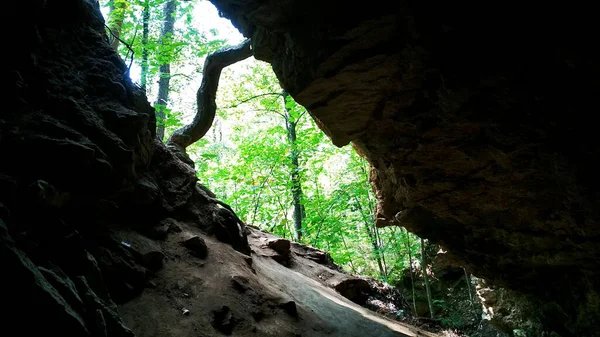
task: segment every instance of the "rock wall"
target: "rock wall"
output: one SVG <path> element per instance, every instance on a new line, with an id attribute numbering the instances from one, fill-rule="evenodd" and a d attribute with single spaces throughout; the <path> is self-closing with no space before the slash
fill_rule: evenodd
<path id="1" fill-rule="evenodd" d="M 8 44 L 12 47 L 7 64 L 8 87 L 4 97 L 8 103 L 0 116 L 0 263 L 3 269 L 0 296 L 3 308 L 2 335 L 44 335 L 51 333 L 67 336 L 133 336 L 132 332 L 123 325 L 116 305 L 137 296 L 147 284 L 148 278 L 162 266 L 165 255 L 151 246 L 134 246 L 115 235 L 118 229 L 131 228 L 152 237 L 164 237 L 171 228 L 169 217 L 192 222 L 206 233 L 212 234 L 244 254 L 250 254 L 246 238 L 234 214 L 219 206 L 213 195 L 197 183 L 194 170 L 179 160 L 155 138 L 155 115 L 144 94 L 129 79 L 126 65 L 109 46 L 97 2 L 93 0 L 58 0 L 40 1 L 26 0 L 10 3 L 8 11 L 20 25 L 10 35 Z"/>
<path id="2" fill-rule="evenodd" d="M 537 2 L 413 1 L 373 1 L 357 7 L 341 1 L 306 1 L 211 0 L 245 35 L 252 38 L 256 57 L 270 62 L 285 89 L 300 103 L 304 105 L 336 146 L 351 143 L 372 163 L 371 179 L 379 202 L 377 209 L 379 226 L 400 225 L 447 248 L 476 275 L 497 284 L 533 295 L 546 304 L 536 307 L 546 329 L 563 336 L 598 335 L 593 324 L 599 320 L 600 259 L 599 190 L 598 170 L 600 154 L 593 113 L 600 90 L 598 52 L 591 46 L 596 28 L 591 8 Z"/>

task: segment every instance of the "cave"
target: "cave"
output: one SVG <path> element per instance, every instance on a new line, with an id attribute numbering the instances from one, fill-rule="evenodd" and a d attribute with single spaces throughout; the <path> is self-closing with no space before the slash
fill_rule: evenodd
<path id="1" fill-rule="evenodd" d="M 352 145 L 371 165 L 370 179 L 377 198 L 377 226 L 400 226 L 447 249 L 447 259 L 492 284 L 514 293 L 545 336 L 599 336 L 596 325 L 600 320 L 600 186 L 597 175 L 600 153 L 593 110 L 600 93 L 600 58 L 593 42 L 598 31 L 591 5 L 504 2 L 376 1 L 359 6 L 340 1 L 305 1 L 210 0 L 251 42 L 253 57 L 271 64 L 283 88 L 303 106 L 336 146 Z M 107 42 L 102 15 L 95 0 L 11 1 L 8 11 L 21 24 L 9 33 L 8 86 L 6 106 L 0 118 L 0 243 L 2 268 L 3 335 L 56 333 L 62 336 L 133 336 L 115 309 L 149 287 L 147 277 L 167 263 L 162 252 L 126 249 L 140 237 L 114 236 L 115 229 L 127 229 L 155 239 L 180 230 L 178 223 L 194 223 L 200 230 L 233 248 L 222 256 L 250 256 L 247 234 L 237 216 L 197 181 L 194 171 L 177 153 L 156 140 L 156 114 L 141 90 L 128 79 L 127 66 Z M 216 324 L 226 331 L 232 322 L 229 306 L 215 310 Z"/>

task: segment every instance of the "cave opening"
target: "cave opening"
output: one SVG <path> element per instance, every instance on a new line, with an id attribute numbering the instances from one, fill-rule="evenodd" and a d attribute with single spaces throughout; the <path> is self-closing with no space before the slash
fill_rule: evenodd
<path id="1" fill-rule="evenodd" d="M 430 267 L 428 271 L 436 289 L 435 297 L 427 296 L 423 277 L 421 239 L 401 227 L 377 227 L 374 220 L 375 198 L 369 182 L 369 164 L 350 146 L 336 147 L 316 125 L 305 108 L 297 103 L 281 87 L 269 64 L 250 57 L 229 65 L 222 70 L 216 93 L 216 116 L 205 136 L 185 148 L 200 181 L 220 199 L 231 206 L 245 223 L 283 238 L 325 250 L 337 264 L 352 274 L 372 277 L 380 281 L 383 288 L 395 285 L 402 290 L 395 303 L 371 302 L 371 308 L 397 318 L 436 316 L 438 325 L 450 328 L 475 331 L 481 319 L 481 305 L 475 298 L 475 278 L 465 271 L 441 282 Z M 173 33 L 167 42 L 163 35 L 169 8 L 165 3 L 163 12 L 148 16 L 146 45 L 135 40 L 138 31 L 144 28 L 143 15 L 147 7 L 131 8 L 125 13 L 119 39 L 123 41 L 117 49 L 124 60 L 130 59 L 129 75 L 135 83 L 145 88 L 148 99 L 158 111 L 164 110 L 162 140 L 167 143 L 173 132 L 192 121 L 197 112 L 196 91 L 201 86 L 202 68 L 207 53 L 243 42 L 244 38 L 229 20 L 220 18 L 217 9 L 208 2 L 201 2 L 190 8 L 174 9 Z M 108 23 L 121 15 L 109 1 L 101 9 Z M 428 260 L 432 261 L 438 250 L 435 245 L 428 244 Z M 201 52 L 194 52 L 191 43 L 198 43 L 197 34 L 203 38 L 202 43 L 215 46 L 196 46 Z M 461 279 L 465 280 L 457 290 L 446 285 Z M 154 65 L 155 69 L 142 70 L 144 63 Z M 149 40 L 153 34 L 159 34 L 154 45 Z M 164 72 L 161 62 L 169 64 L 168 74 Z M 140 54 L 131 56 L 131 50 L 142 50 Z M 171 45 L 179 45 L 173 51 L 165 50 Z M 159 31 L 154 19 L 163 25 Z M 162 80 L 166 75 L 171 82 L 166 83 Z M 108 37 L 115 33 L 108 29 Z M 463 297 L 457 301 L 452 296 Z M 403 301 L 412 302 L 409 307 Z"/>
<path id="2" fill-rule="evenodd" d="M 56 332 L 64 336 L 142 336 L 237 335 L 292 336 L 437 335 L 441 327 L 476 336 L 596 336 L 599 316 L 598 169 L 600 154 L 590 114 L 599 91 L 597 53 L 590 45 L 595 30 L 588 12 L 546 4 L 533 10 L 504 4 L 493 8 L 497 18 L 479 4 L 430 2 L 377 3 L 366 7 L 347 7 L 343 16 L 336 2 L 299 1 L 215 0 L 208 2 L 168 0 L 26 0 L 12 3 L 9 10 L 23 26 L 9 37 L 16 47 L 8 56 L 8 106 L 0 117 L 0 261 L 6 272 L 1 289 L 8 331 L 17 328 L 25 334 Z M 365 273 L 396 285 L 401 293 L 374 279 L 346 272 Z M 368 313 L 362 305 L 383 314 Z M 39 314 L 24 315 L 34 307 Z"/>

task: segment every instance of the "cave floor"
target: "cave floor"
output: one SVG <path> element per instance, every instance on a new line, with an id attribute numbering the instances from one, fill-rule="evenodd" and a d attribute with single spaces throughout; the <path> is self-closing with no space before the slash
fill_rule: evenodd
<path id="1" fill-rule="evenodd" d="M 351 302 L 329 287 L 318 275 L 327 274 L 339 278 L 341 274 L 327 267 L 296 255 L 288 266 L 275 262 L 272 252 L 265 244 L 265 234 L 254 230 L 249 239 L 252 250 L 252 259 L 234 250 L 228 245 L 203 235 L 192 226 L 185 226 L 182 233 L 171 235 L 164 241 L 158 243 L 166 256 L 163 268 L 158 271 L 142 294 L 119 307 L 124 323 L 140 337 L 172 336 L 177 337 L 192 336 L 196 337 L 228 335 L 237 336 L 272 336 L 309 337 L 332 336 L 361 337 L 440 336 L 387 318 Z M 180 244 L 182 238 L 197 234 L 205 239 L 209 255 L 204 260 L 193 256 Z"/>

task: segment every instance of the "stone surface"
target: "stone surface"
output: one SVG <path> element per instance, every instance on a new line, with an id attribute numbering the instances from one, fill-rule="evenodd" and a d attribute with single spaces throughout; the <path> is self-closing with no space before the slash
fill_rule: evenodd
<path id="1" fill-rule="evenodd" d="M 169 232 L 178 233 L 182 232 L 182 228 L 181 228 L 180 224 L 178 224 L 176 220 L 171 218 L 168 218 L 163 220 L 159 223 L 159 227 L 167 227 Z"/>
<path id="2" fill-rule="evenodd" d="M 279 238 L 277 239 L 272 239 L 267 242 L 267 246 L 286 258 L 288 258 L 290 254 L 290 241 L 285 239 Z"/>
<path id="3" fill-rule="evenodd" d="M 215 220 L 212 229 L 218 239 L 223 242 L 231 244 L 233 248 L 247 255 L 250 255 L 250 250 L 245 232 L 243 228 L 244 224 L 239 222 L 239 219 L 230 211 L 224 208 L 219 207 L 214 211 L 213 216 Z"/>
<path id="4" fill-rule="evenodd" d="M 2 328 L 8 331 L 16 331 L 24 335 L 41 335 L 48 331 L 62 331 L 64 336 L 90 336 L 90 333 L 80 312 L 76 311 L 71 305 L 44 276 L 27 256 L 26 253 L 16 247 L 15 243 L 9 235 L 4 222 L 0 219 L 0 261 L 5 271 L 10 271 L 10 275 L 3 278 L 2 294 L 2 305 L 11 310 L 5 310 L 4 324 Z M 74 300 L 73 304 L 78 305 L 76 296 L 71 290 L 66 281 L 55 275 L 51 275 L 53 283 L 65 285 L 61 290 L 66 291 L 66 297 Z M 35 310 L 50 314 L 46 316 L 41 314 L 37 323 L 32 325 L 27 314 Z"/>
<path id="5" fill-rule="evenodd" d="M 182 241 L 182 244 L 189 250 L 191 254 L 195 256 L 203 259 L 207 257 L 208 253 L 208 248 L 203 238 L 196 236 L 192 236 L 187 238 Z"/>

